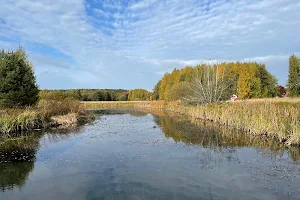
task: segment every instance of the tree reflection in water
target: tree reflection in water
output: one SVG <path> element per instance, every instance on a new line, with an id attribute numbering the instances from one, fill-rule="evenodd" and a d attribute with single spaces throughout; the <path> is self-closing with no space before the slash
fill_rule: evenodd
<path id="1" fill-rule="evenodd" d="M 198 120 L 190 120 L 189 118 L 180 116 L 169 116 L 165 115 L 156 115 L 154 120 L 161 128 L 166 137 L 171 138 L 176 142 L 182 142 L 188 145 L 200 145 L 205 148 L 206 148 L 220 152 L 224 151 L 231 154 L 235 152 L 235 147 L 254 147 L 258 149 L 263 155 L 274 156 L 282 156 L 287 150 L 293 160 L 296 161 L 300 158 L 300 149 L 295 147 L 296 148 L 288 148 L 274 139 L 261 136 L 255 136 L 244 133 L 241 131 L 224 126 L 221 126 L 214 123 L 209 122 L 205 122 Z M 233 159 L 230 155 L 227 159 Z"/>
<path id="2" fill-rule="evenodd" d="M 54 143 L 68 138 L 76 135 L 80 132 L 78 131 L 66 131 L 62 130 L 48 133 L 39 133 L 29 134 L 29 136 L 25 136 L 20 138 L 13 138 L 4 142 L 0 143 L 0 187 L 1 191 L 13 189 L 15 186 L 20 188 L 24 186 L 29 175 L 34 169 L 34 164 L 36 160 L 36 153 L 40 146 L 41 139 L 42 137 L 42 145 L 45 143 Z"/>
<path id="3" fill-rule="evenodd" d="M 28 177 L 30 172 L 34 169 L 34 165 L 36 152 L 39 146 L 39 140 L 43 134 L 33 134 L 32 136 L 22 137 L 23 138 L 18 138 L 4 142 L 0 146 L 0 187 L 3 191 L 7 189 L 11 189 L 16 186 L 21 188 L 25 183 Z"/>

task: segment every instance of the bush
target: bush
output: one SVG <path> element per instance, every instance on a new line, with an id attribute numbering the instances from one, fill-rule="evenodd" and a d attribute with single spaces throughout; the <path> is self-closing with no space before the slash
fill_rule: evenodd
<path id="1" fill-rule="evenodd" d="M 0 106 L 4 107 L 8 107 L 27 106 L 35 104 L 38 100 L 38 95 L 39 91 L 37 87 L 32 65 L 28 60 L 26 55 L 22 48 L 20 48 L 14 52 L 5 52 L 4 50 L 0 51 Z"/>
<path id="2" fill-rule="evenodd" d="M 128 97 L 127 95 L 123 95 L 119 97 L 118 100 L 119 101 L 127 101 Z"/>
<path id="3" fill-rule="evenodd" d="M 83 112 L 83 109 L 81 104 L 80 101 L 71 100 L 67 100 L 67 99 L 62 101 L 48 100 L 44 100 L 40 101 L 38 105 L 38 109 L 46 119 L 52 116 L 58 115 L 62 115 L 70 113 L 79 113 Z"/>
<path id="4" fill-rule="evenodd" d="M 177 100 L 181 100 L 181 99 L 186 97 L 191 94 L 190 87 L 190 83 L 186 82 L 179 82 L 171 87 L 171 88 L 168 92 L 168 97 L 167 95 L 168 100 L 172 101 Z"/>
<path id="5" fill-rule="evenodd" d="M 133 89 L 135 90 L 130 90 L 128 96 L 128 101 L 140 101 L 151 100 L 152 96 L 152 93 L 144 89 Z"/>

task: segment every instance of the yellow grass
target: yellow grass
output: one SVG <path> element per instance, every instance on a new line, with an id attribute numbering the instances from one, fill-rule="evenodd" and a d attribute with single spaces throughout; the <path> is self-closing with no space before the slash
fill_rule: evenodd
<path id="1" fill-rule="evenodd" d="M 288 145 L 300 145 L 300 102 L 299 98 L 292 99 L 288 98 L 277 99 L 273 99 L 260 99 L 240 101 L 235 103 L 222 103 L 197 106 L 185 105 L 179 102 L 150 101 L 134 102 L 83 102 L 84 107 L 93 109 L 102 108 L 138 108 L 161 109 L 187 115 L 194 119 L 198 119 L 207 120 L 241 129 L 250 133 L 251 134 L 261 134 L 276 138 Z"/>
<path id="2" fill-rule="evenodd" d="M 73 113 L 71 116 L 78 118 L 85 114 L 84 110 L 80 102 L 76 101 L 64 100 L 66 101 L 41 101 L 36 107 L 18 108 L 0 108 L 0 134 L 5 135 L 13 135 L 22 133 L 23 131 L 27 131 L 44 128 L 52 125 L 53 124 L 57 124 L 62 123 L 61 120 L 55 121 L 59 118 L 51 118 L 54 116 L 64 115 L 68 114 Z M 65 118 L 66 122 L 70 122 L 74 123 L 74 118 L 72 122 L 69 117 Z"/>
<path id="3" fill-rule="evenodd" d="M 278 102 L 293 103 L 300 103 L 300 99 L 299 97 L 295 98 L 285 97 L 287 98 L 268 98 L 252 99 L 242 100 L 236 101 L 240 103 L 245 102 L 276 102 L 274 103 Z"/>

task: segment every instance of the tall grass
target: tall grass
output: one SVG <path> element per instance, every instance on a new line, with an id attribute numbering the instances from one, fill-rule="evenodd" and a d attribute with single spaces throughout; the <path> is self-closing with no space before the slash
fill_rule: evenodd
<path id="1" fill-rule="evenodd" d="M 225 125 L 231 126 L 238 129 L 249 132 L 251 134 L 257 134 L 264 135 L 275 138 L 288 145 L 300 145 L 300 102 L 295 99 L 287 99 L 287 101 L 280 100 L 259 100 L 241 101 L 237 103 L 218 103 L 195 106 L 189 105 L 185 105 L 179 102 L 165 102 L 161 101 L 143 102 L 131 102 L 122 104 L 123 107 L 128 106 L 135 108 L 166 109 L 165 110 L 187 115 L 194 119 L 206 120 Z M 85 108 L 112 108 L 119 104 L 103 102 L 93 103 L 84 103 Z"/>
<path id="2" fill-rule="evenodd" d="M 70 100 L 63 100 L 59 101 L 51 100 L 44 100 L 40 101 L 37 107 L 37 109 L 44 117 L 49 119 L 49 117 L 59 115 L 64 115 L 70 113 L 80 113 L 84 112 L 84 110 L 82 104 L 81 105 L 80 101 Z"/>
<path id="3" fill-rule="evenodd" d="M 166 109 L 171 111 L 189 115 L 193 118 L 199 119 L 208 120 L 230 126 L 247 131 L 252 134 L 261 134 L 276 138 L 281 141 L 291 145 L 300 144 L 300 124 L 299 120 L 300 114 L 300 103 L 291 104 L 291 103 L 258 102 L 252 102 L 251 103 L 246 102 L 242 103 L 220 104 L 214 104 L 198 106 L 184 106 L 180 104 L 170 103 L 166 106 Z"/>
<path id="4" fill-rule="evenodd" d="M 75 117 L 79 117 L 77 116 L 84 113 L 84 109 L 79 101 L 66 100 L 62 101 L 46 101 L 44 100 L 39 102 L 39 103 L 36 107 L 16 108 L 9 108 L 11 109 L 4 108 L 0 108 L 0 134 L 5 135 L 16 135 L 22 133 L 23 131 L 27 131 L 44 128 L 50 126 L 52 122 L 52 116 L 63 115 L 70 113 L 73 113 Z"/>

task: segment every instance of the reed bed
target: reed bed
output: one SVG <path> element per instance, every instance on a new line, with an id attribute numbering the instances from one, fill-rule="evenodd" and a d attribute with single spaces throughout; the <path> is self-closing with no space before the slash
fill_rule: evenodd
<path id="1" fill-rule="evenodd" d="M 251 99 L 237 101 L 237 103 L 250 102 L 255 102 L 253 103 L 260 102 L 272 102 L 276 103 L 280 102 L 287 103 L 300 103 L 300 98 L 298 97 L 288 97 L 284 98 L 267 98 Z"/>
<path id="2" fill-rule="evenodd" d="M 0 108 L 0 134 L 9 136 L 13 135 L 19 135 L 25 131 L 30 131 L 36 129 L 40 129 L 48 127 L 54 125 L 58 125 L 53 117 L 56 116 L 64 115 L 72 113 L 73 114 L 69 116 L 74 116 L 75 119 L 82 117 L 85 113 L 84 109 L 79 101 L 63 100 L 65 101 L 40 101 L 38 105 L 34 107 L 18 108 Z M 73 122 L 72 120 L 68 119 Z"/>
<path id="3" fill-rule="evenodd" d="M 252 134 L 267 135 L 267 136 L 277 138 L 279 141 L 284 142 L 289 145 L 300 145 L 300 103 L 290 103 L 258 102 L 245 102 L 243 103 L 217 104 L 197 106 L 186 106 L 176 103 L 170 103 L 166 106 L 166 110 L 188 115 L 193 118 L 207 120 L 237 128 L 248 132 Z"/>
<path id="4" fill-rule="evenodd" d="M 84 103 L 84 108 L 120 108 L 120 104 L 123 108 L 127 106 L 133 108 L 165 109 L 165 110 L 187 115 L 194 119 L 206 120 L 236 128 L 247 132 L 251 134 L 264 135 L 275 138 L 288 145 L 300 145 L 300 102 L 294 99 L 286 101 L 272 100 L 248 100 L 235 103 L 223 103 L 193 106 L 191 105 L 185 105 L 179 102 L 150 101 L 140 102 L 108 102 L 102 102 Z"/>

